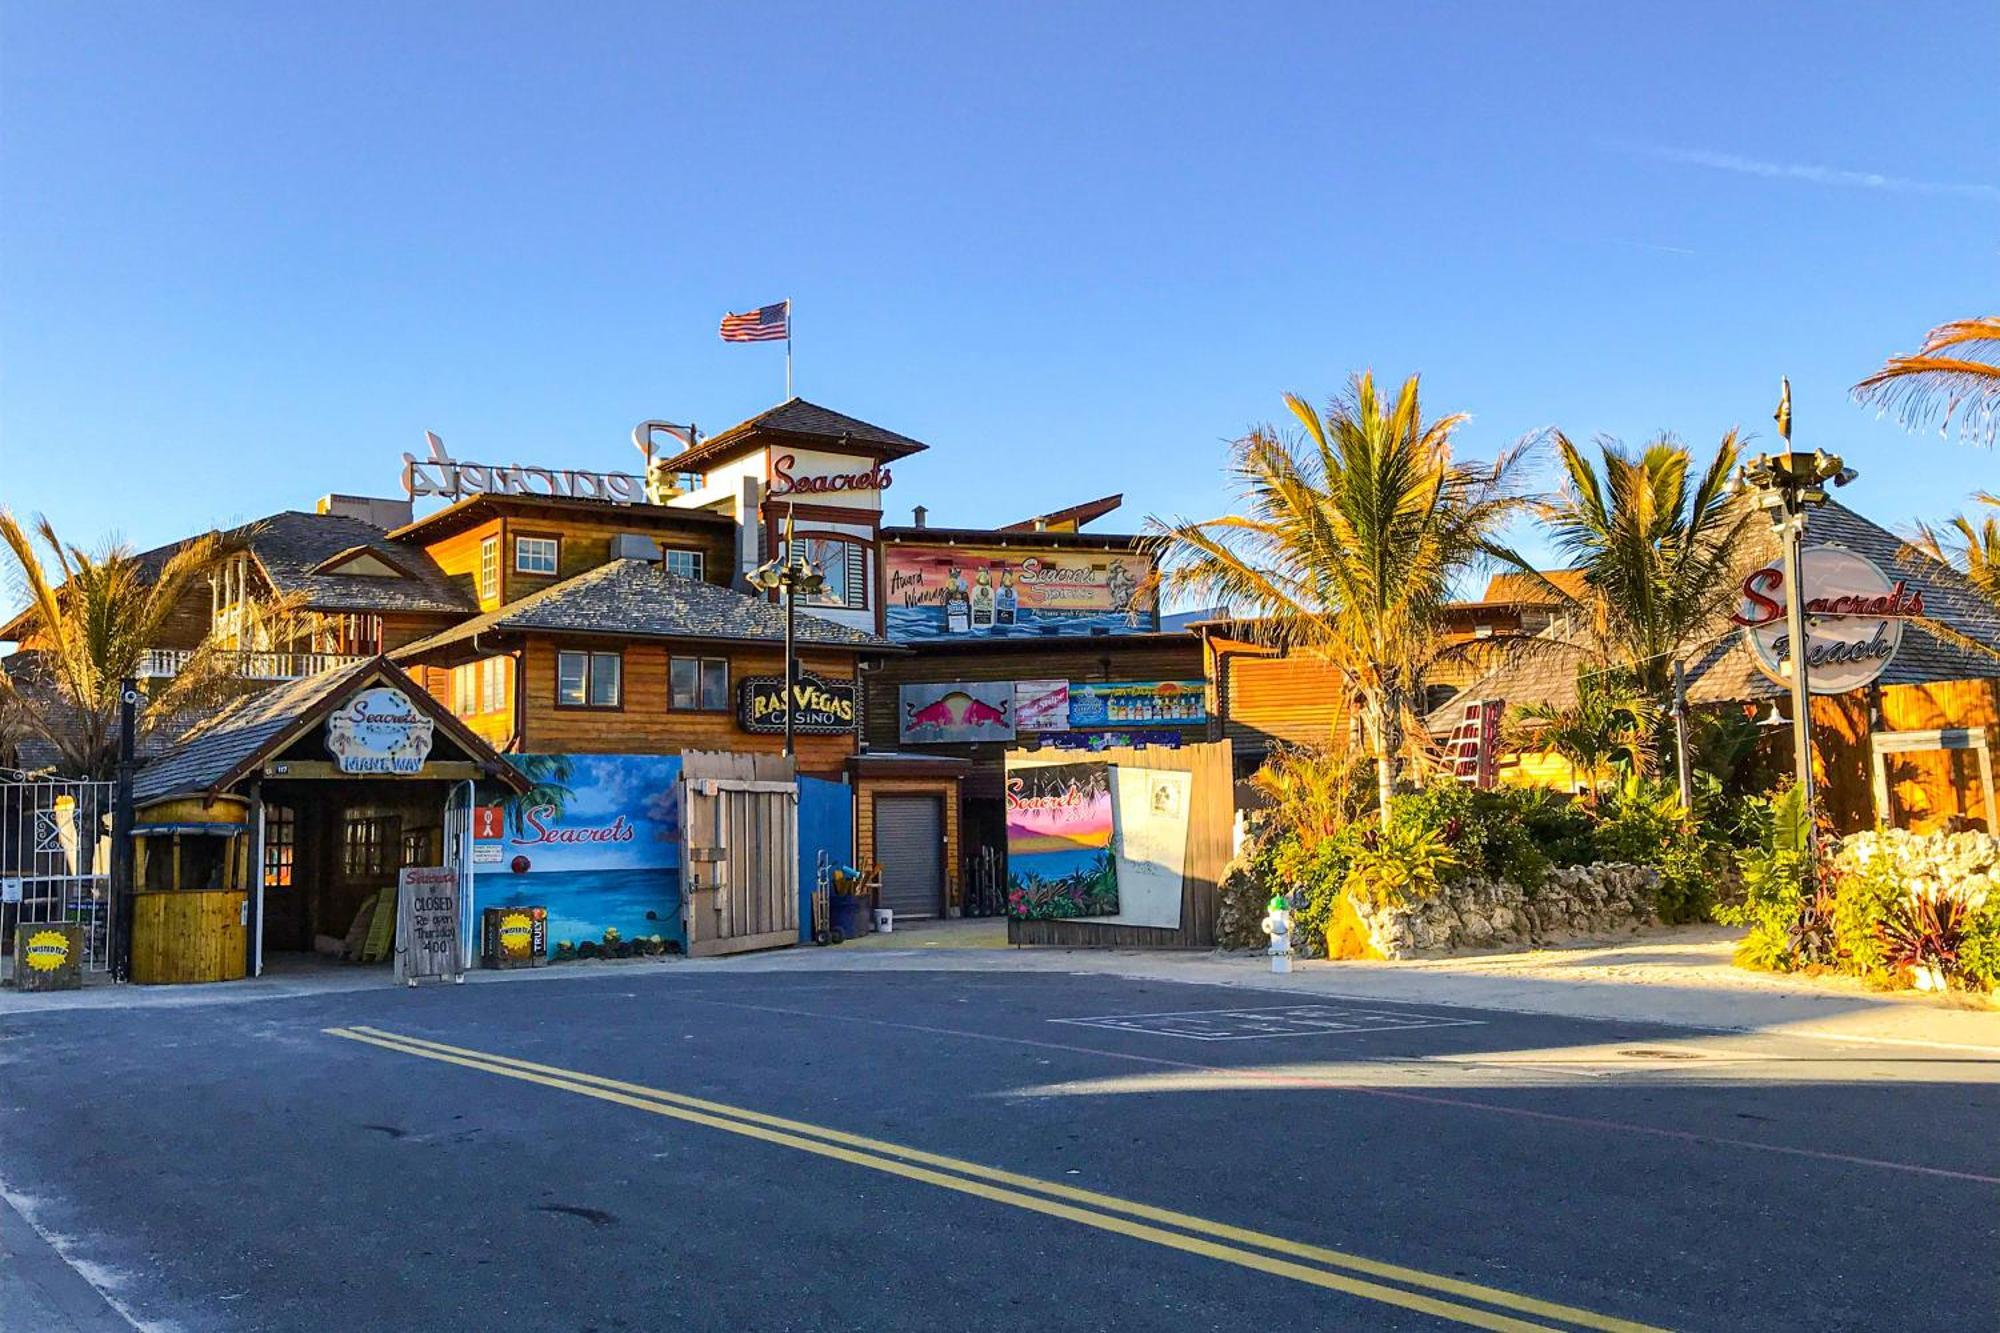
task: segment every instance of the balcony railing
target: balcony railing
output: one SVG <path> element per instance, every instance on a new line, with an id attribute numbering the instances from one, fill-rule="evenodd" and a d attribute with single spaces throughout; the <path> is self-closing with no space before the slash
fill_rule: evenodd
<path id="1" fill-rule="evenodd" d="M 241 674 L 248 679 L 264 681 L 288 681 L 355 664 L 365 660 L 362 656 L 314 652 L 308 653 L 249 651 L 241 654 Z M 140 677 L 147 679 L 168 679 L 178 675 L 192 656 L 193 649 L 153 649 L 147 651 L 140 668 Z"/>

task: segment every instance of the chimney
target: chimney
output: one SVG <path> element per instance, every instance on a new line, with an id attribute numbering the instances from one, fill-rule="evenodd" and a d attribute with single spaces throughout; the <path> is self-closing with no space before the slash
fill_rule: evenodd
<path id="1" fill-rule="evenodd" d="M 926 526 L 927 508 L 922 505 L 918 505 L 913 508 L 913 526 L 918 529 L 922 529 Z"/>
<path id="2" fill-rule="evenodd" d="M 315 507 L 317 513 L 352 518 L 385 530 L 393 530 L 407 525 L 413 521 L 413 504 L 412 500 L 360 496 L 332 493 L 320 497 Z"/>

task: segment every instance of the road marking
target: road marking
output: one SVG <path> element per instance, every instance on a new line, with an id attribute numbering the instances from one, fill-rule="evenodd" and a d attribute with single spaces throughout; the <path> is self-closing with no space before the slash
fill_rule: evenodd
<path id="1" fill-rule="evenodd" d="M 2000 1174 L 1982 1173 L 1668 1128 L 1635 1122 L 1575 1115 L 1387 1087 L 1339 1083 L 1330 1080 L 1274 1077 L 1251 1067 L 1222 1066 L 1123 1051 L 836 1012 L 681 995 L 680 1002 L 824 1021 L 840 1022 L 1085 1055 L 1203 1073 L 1256 1085 L 1289 1088 L 1320 1088 L 1334 1092 L 1462 1110 L 1709 1147 L 1721 1147 L 1989 1185 L 2000 1185 Z"/>
<path id="2" fill-rule="evenodd" d="M 323 1030 L 330 1035 L 401 1053 L 533 1083 L 789 1147 L 1175 1249 L 1475 1327 L 1512 1333 L 1575 1326 L 1615 1333 L 1664 1333 L 1652 1326 L 1181 1213 L 922 1150 L 643 1085 L 358 1025 Z M 1557 1321 L 1546 1325 L 1300 1264 L 1298 1258 Z"/>
<path id="3" fill-rule="evenodd" d="M 1326 1004 L 1300 1004 L 1285 1006 L 1184 1011 L 1050 1019 L 1051 1022 L 1205 1041 L 1230 1041 L 1280 1037 L 1399 1031 L 1483 1024 L 1480 1020 L 1412 1013 L 1395 1013 Z"/>

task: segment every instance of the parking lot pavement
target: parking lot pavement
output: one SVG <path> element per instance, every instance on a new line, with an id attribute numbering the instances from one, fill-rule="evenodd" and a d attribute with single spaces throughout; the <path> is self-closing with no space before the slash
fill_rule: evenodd
<path id="1" fill-rule="evenodd" d="M 1717 1328 L 1970 1327 L 2000 1306 L 1990 1262 L 2000 1231 L 2000 1162 L 1991 1141 L 2000 1064 L 1975 1054 L 1909 1052 L 1497 1011 L 1291 996 L 1093 974 L 610 970 L 569 983 L 362 992 L 183 1010 L 59 1013 L 0 1021 L 0 1175 L 39 1198 L 77 1256 L 125 1275 L 121 1298 L 143 1318 L 184 1329 L 455 1328 L 1226 1328 L 1635 1327 Z"/>

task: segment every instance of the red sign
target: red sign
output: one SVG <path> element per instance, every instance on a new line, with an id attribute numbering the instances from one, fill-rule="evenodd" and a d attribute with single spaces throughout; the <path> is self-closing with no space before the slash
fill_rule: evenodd
<path id="1" fill-rule="evenodd" d="M 794 454 L 780 454 L 772 460 L 773 481 L 769 495 L 774 498 L 792 494 L 830 493 L 850 491 L 880 491 L 888 489 L 892 483 L 891 469 L 878 463 L 867 471 L 847 474 L 795 476 L 793 471 L 797 461 Z"/>
<path id="2" fill-rule="evenodd" d="M 478 806 L 473 808 L 473 836 L 475 840 L 487 841 L 501 839 L 504 835 L 504 812 L 501 806 Z"/>

